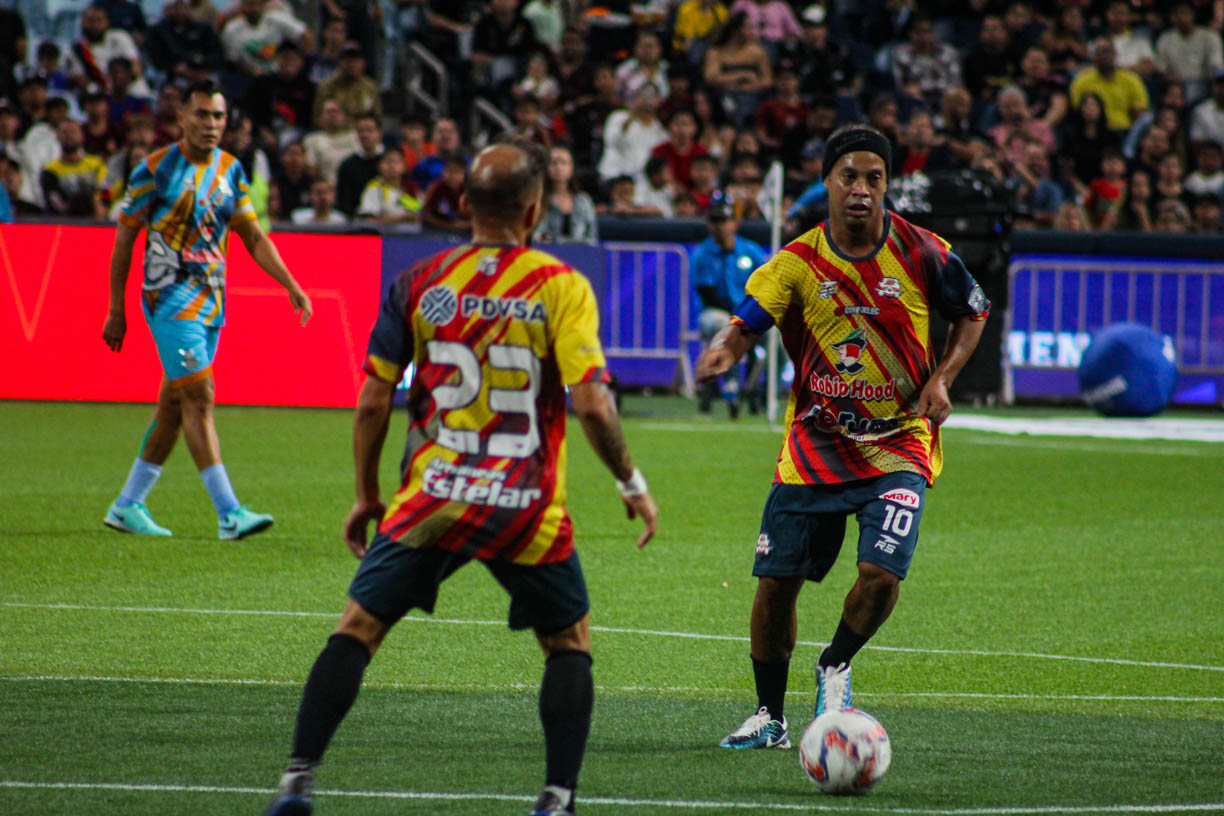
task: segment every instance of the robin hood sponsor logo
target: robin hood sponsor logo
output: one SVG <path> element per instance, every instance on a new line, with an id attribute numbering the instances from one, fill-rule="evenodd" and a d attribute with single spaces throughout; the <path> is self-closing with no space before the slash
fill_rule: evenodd
<path id="1" fill-rule="evenodd" d="M 845 398 L 863 401 L 890 401 L 895 399 L 896 389 L 896 379 L 891 379 L 885 384 L 875 384 L 862 379 L 855 379 L 848 381 L 829 375 L 818 376 L 814 371 L 809 376 L 809 387 L 812 392 L 821 396 L 838 399 Z"/>
<path id="2" fill-rule="evenodd" d="M 832 345 L 833 350 L 837 353 L 839 360 L 834 366 L 839 373 L 856 374 L 864 370 L 865 366 L 860 360 L 863 352 L 867 345 L 866 333 L 861 329 L 856 329 L 843 340 Z"/>

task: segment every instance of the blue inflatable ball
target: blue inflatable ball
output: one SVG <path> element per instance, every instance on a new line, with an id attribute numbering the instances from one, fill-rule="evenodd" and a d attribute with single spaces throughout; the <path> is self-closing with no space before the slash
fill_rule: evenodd
<path id="1" fill-rule="evenodd" d="M 1082 357 L 1078 372 L 1079 387 L 1084 401 L 1106 416 L 1127 417 L 1145 417 L 1157 414 L 1167 406 L 1172 397 L 1178 376 L 1172 347 L 1162 336 L 1146 326 L 1133 323 L 1119 323 L 1107 327 L 1096 333 Z"/>

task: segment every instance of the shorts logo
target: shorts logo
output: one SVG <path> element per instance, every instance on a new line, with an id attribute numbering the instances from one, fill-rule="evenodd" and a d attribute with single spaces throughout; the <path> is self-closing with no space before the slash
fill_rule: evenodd
<path id="1" fill-rule="evenodd" d="M 192 349 L 180 349 L 178 351 L 183 368 L 188 371 L 194 371 L 200 366 L 200 362 Z"/>
<path id="2" fill-rule="evenodd" d="M 901 296 L 902 292 L 902 288 L 899 280 L 892 277 L 883 277 L 876 289 L 877 292 L 880 296 L 890 298 L 897 298 Z"/>
<path id="3" fill-rule="evenodd" d="M 767 534 L 763 533 L 759 536 L 756 546 L 756 553 L 763 556 L 768 554 L 772 551 L 773 547 Z"/>
<path id="4" fill-rule="evenodd" d="M 880 539 L 874 544 L 874 548 L 881 550 L 886 554 L 893 554 L 897 546 L 900 542 L 896 539 L 887 535 L 881 535 Z"/>
<path id="5" fill-rule="evenodd" d="M 458 309 L 458 299 L 456 295 L 450 288 L 443 286 L 435 286 L 424 293 L 420 302 L 419 309 L 422 316 L 429 324 L 436 326 L 442 326 L 447 324 L 456 316 Z"/>
<path id="6" fill-rule="evenodd" d="M 891 501 L 909 508 L 917 509 L 920 505 L 920 498 L 916 492 L 906 489 L 893 489 L 879 496 L 880 500 Z"/>
<path id="7" fill-rule="evenodd" d="M 851 334 L 841 341 L 832 345 L 833 350 L 837 353 L 839 360 L 835 365 L 835 369 L 840 373 L 855 375 L 865 369 L 865 365 L 859 361 L 867 344 L 865 333 L 862 329 L 855 329 Z"/>

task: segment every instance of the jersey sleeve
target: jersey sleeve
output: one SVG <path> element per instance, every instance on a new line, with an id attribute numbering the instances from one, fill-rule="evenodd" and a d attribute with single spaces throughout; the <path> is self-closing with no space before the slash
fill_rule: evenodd
<path id="1" fill-rule="evenodd" d="M 118 220 L 126 226 L 136 229 L 142 228 L 147 221 L 153 202 L 156 185 L 155 179 L 145 160 L 142 160 L 130 175 L 125 194 L 119 209 Z"/>
<path id="2" fill-rule="evenodd" d="M 967 316 L 976 321 L 985 320 L 988 316 L 991 304 L 981 287 L 971 275 L 962 260 L 955 253 L 948 251 L 937 279 L 931 287 L 933 304 L 938 312 L 945 320 L 952 321 Z"/>
<path id="3" fill-rule="evenodd" d="M 404 272 L 395 279 L 381 303 L 376 321 L 369 338 L 366 357 L 362 367 L 366 373 L 391 383 L 398 383 L 413 358 L 413 340 L 408 309 L 410 305 L 412 272 Z"/>
<path id="4" fill-rule="evenodd" d="M 756 269 L 749 278 L 745 286 L 746 296 L 735 309 L 733 320 L 754 334 L 761 335 L 782 319 L 790 304 L 794 275 L 792 266 L 800 261 L 789 252 L 783 251 Z"/>
<path id="5" fill-rule="evenodd" d="M 589 382 L 608 382 L 606 363 L 599 337 L 599 320 L 597 303 L 592 288 L 586 278 L 576 271 L 553 279 L 557 288 L 549 316 L 554 340 L 554 350 L 563 385 L 570 385 Z"/>
<path id="6" fill-rule="evenodd" d="M 230 220 L 231 226 L 247 221 L 257 221 L 258 217 L 252 202 L 250 192 L 250 186 L 244 170 L 240 161 L 235 160 L 231 166 L 232 182 L 235 197 L 234 210 Z"/>

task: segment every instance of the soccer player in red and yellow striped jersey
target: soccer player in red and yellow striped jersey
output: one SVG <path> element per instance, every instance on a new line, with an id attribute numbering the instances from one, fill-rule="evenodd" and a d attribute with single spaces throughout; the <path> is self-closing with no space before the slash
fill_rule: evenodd
<path id="1" fill-rule="evenodd" d="M 947 389 L 976 346 L 990 308 L 986 296 L 945 240 L 900 218 L 884 206 L 891 150 L 884 135 L 864 125 L 848 125 L 835 132 L 826 143 L 824 170 L 830 205 L 829 219 L 792 242 L 751 275 L 732 323 L 717 336 L 698 364 L 698 377 L 714 377 L 738 361 L 759 335 L 776 326 L 796 369 L 785 420 L 786 432 L 757 543 L 753 573 L 759 578 L 750 627 L 759 710 L 721 743 L 730 748 L 789 747 L 783 708 L 790 655 L 795 644 L 794 618 L 797 598 L 805 580 L 821 581 L 838 556 L 848 515 L 854 513 L 859 524 L 858 575 L 833 640 L 817 662 L 817 713 L 850 703 L 850 660 L 890 615 L 913 556 L 927 487 L 943 467 L 938 427 L 952 411 Z M 929 329 L 933 311 L 953 324 L 942 361 L 937 362 Z"/>
<path id="2" fill-rule="evenodd" d="M 314 665 L 301 702 L 289 766 L 266 816 L 310 813 L 314 769 L 357 694 L 366 665 L 392 626 L 413 607 L 432 613 L 441 582 L 471 559 L 480 560 L 510 595 L 509 624 L 512 629 L 532 628 L 547 657 L 540 695 L 540 712 L 546 744 L 546 784 L 531 816 L 563 816 L 574 813 L 573 795 L 585 748 L 593 699 L 589 636 L 589 602 L 566 508 L 566 387 L 589 442 L 614 475 L 630 518 L 640 516 L 646 525 L 637 546 L 644 546 L 657 528 L 657 509 L 640 472 L 632 465 L 605 377 L 595 298 L 588 281 L 564 263 L 527 245 L 539 216 L 547 157 L 537 145 L 499 144 L 480 152 L 469 169 L 464 196 L 472 217 L 473 242 L 423 260 L 400 275 L 389 290 L 370 338 L 353 430 L 358 498 L 345 524 L 346 542 L 362 562 L 350 587 L 348 603 L 340 623 Z M 415 372 L 406 402 L 411 420 L 400 488 L 385 507 L 379 495 L 378 466 L 396 387 L 410 364 Z M 378 532 L 367 548 L 367 526 L 378 521 Z"/>

